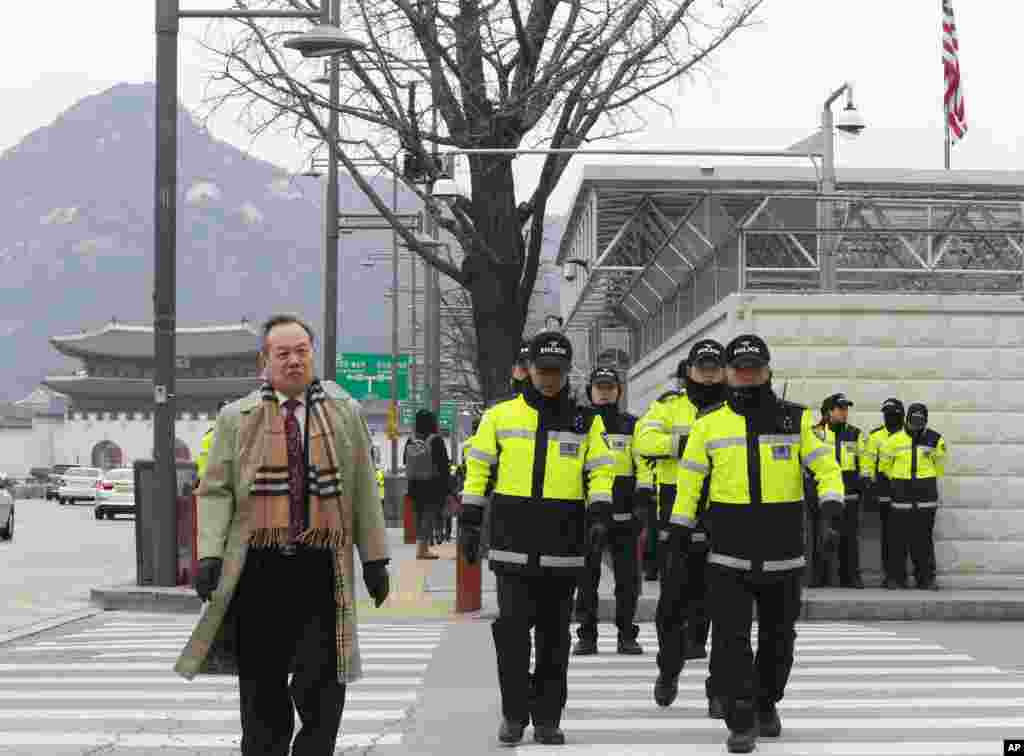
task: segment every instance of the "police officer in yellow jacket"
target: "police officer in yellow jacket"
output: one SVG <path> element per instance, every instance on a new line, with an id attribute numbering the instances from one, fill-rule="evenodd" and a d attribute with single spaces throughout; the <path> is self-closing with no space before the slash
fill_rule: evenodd
<path id="1" fill-rule="evenodd" d="M 812 414 L 804 407 L 779 399 L 772 390 L 768 347 L 761 338 L 749 334 L 736 337 L 725 349 L 727 402 L 704 410 L 695 422 L 679 466 L 677 496 L 666 532 L 669 541 L 686 542 L 695 527 L 703 488 L 707 479 L 711 542 L 707 566 L 712 624 L 721 644 L 716 647 L 715 685 L 725 697 L 726 721 L 730 731 L 727 746 L 731 753 L 748 753 L 755 749 L 758 736 L 778 737 L 782 728 L 775 704 L 782 699 L 793 661 L 795 626 L 801 607 L 801 573 L 805 565 L 803 532 L 804 514 L 802 466 L 813 471 L 820 501 L 843 502 L 842 476 L 831 450 L 814 434 Z M 756 601 L 758 622 L 758 651 L 755 659 L 751 652 L 752 609 Z"/>
<path id="2" fill-rule="evenodd" d="M 623 391 L 619 374 L 612 367 L 600 367 L 592 371 L 586 390 L 587 398 L 603 421 L 607 442 L 614 460 L 613 475 L 612 504 L 610 508 L 595 508 L 587 515 L 592 525 L 598 526 L 596 534 L 605 536 L 590 543 L 587 558 L 587 568 L 579 581 L 575 613 L 579 622 L 573 654 L 580 656 L 598 654 L 598 593 L 603 553 L 606 548 L 611 554 L 615 585 L 615 621 L 618 631 L 617 650 L 619 654 L 639 655 L 644 651 L 636 639 L 640 628 L 634 621 L 640 587 L 637 552 L 640 513 L 634 512 L 634 496 L 637 484 L 637 462 L 633 446 L 633 436 L 637 418 L 620 410 L 618 403 Z"/>
<path id="3" fill-rule="evenodd" d="M 870 480 L 869 497 L 877 504 L 881 528 L 881 565 L 884 576 L 882 588 L 893 589 L 898 587 L 895 581 L 891 579 L 888 571 L 890 563 L 888 554 L 890 538 L 889 529 L 889 516 L 891 509 L 891 493 L 889 479 L 879 470 L 880 454 L 881 448 L 890 437 L 903 430 L 905 419 L 905 411 L 903 403 L 898 398 L 888 398 L 882 405 L 883 424 L 871 430 L 868 435 L 867 446 L 867 454 L 868 462 L 864 477 Z"/>
<path id="4" fill-rule="evenodd" d="M 635 437 L 635 445 L 637 453 L 654 463 L 654 477 L 657 482 L 656 502 L 648 505 L 647 527 L 648 541 L 644 562 L 645 580 L 657 580 L 661 561 L 660 546 L 656 541 L 660 523 L 667 522 L 675 495 L 679 450 L 688 434 L 696 412 L 695 406 L 687 399 L 685 390 L 681 386 L 664 393 L 654 402 L 640 420 Z M 680 384 L 684 383 L 687 370 L 687 362 L 684 358 L 678 365 L 675 377 Z"/>
<path id="5" fill-rule="evenodd" d="M 680 544 L 684 551 L 668 554 L 669 543 L 660 544 L 662 559 L 661 591 L 656 612 L 656 626 L 659 643 L 658 663 L 659 673 L 654 692 L 655 701 L 661 706 L 670 706 L 677 694 L 679 675 L 686 659 L 707 657 L 706 646 L 710 624 L 707 611 L 706 572 L 708 545 L 705 511 L 706 489 L 698 503 L 698 518 L 689 542 Z M 716 340 L 704 339 L 693 344 L 686 360 L 684 379 L 685 393 L 669 405 L 673 412 L 660 428 L 653 424 L 645 429 L 645 450 L 669 453 L 677 464 L 683 454 L 689 435 L 689 429 L 700 411 L 720 403 L 725 395 L 724 372 L 724 347 Z M 713 676 L 709 675 L 706 685 L 710 713 L 714 716 L 715 694 Z M 675 492 L 667 503 L 664 521 L 669 521 Z M 672 434 L 673 428 L 687 428 L 687 432 Z"/>
<path id="6" fill-rule="evenodd" d="M 940 433 L 928 427 L 928 410 L 924 404 L 914 403 L 907 408 L 905 428 L 887 439 L 880 449 L 879 470 L 890 480 L 892 500 L 890 516 L 889 577 L 899 587 L 906 588 L 906 562 L 908 549 L 914 567 L 916 584 L 919 589 L 937 590 L 933 532 L 939 497 L 937 480 L 945 474 L 946 444 Z"/>
<path id="7" fill-rule="evenodd" d="M 531 343 L 529 375 L 531 382 L 520 396 L 493 406 L 484 415 L 469 452 L 458 541 L 465 558 L 471 563 L 478 559 L 481 524 L 490 480 L 494 482 L 489 504 L 489 564 L 496 574 L 499 615 L 492 625 L 504 717 L 497 737 L 505 746 L 519 743 L 532 716 L 535 741 L 549 746 L 565 743 L 559 724 L 566 699 L 572 601 L 577 580 L 584 568 L 588 542 L 601 534 L 587 534 L 587 513 L 612 510 L 613 461 L 600 415 L 569 400 L 567 381 L 572 359 L 572 345 L 561 332 L 540 332 Z M 531 696 L 530 667 L 531 629 L 535 631 L 536 663 Z"/>
<path id="8" fill-rule="evenodd" d="M 832 450 L 842 473 L 845 495 L 843 505 L 830 512 L 827 505 L 818 507 L 813 524 L 819 530 L 835 528 L 835 542 L 825 546 L 832 539 L 825 537 L 812 539 L 815 544 L 812 586 L 826 586 L 831 583 L 832 561 L 837 562 L 839 584 L 844 587 L 865 588 L 860 575 L 859 542 L 861 495 L 864 489 L 863 477 L 870 469 L 864 433 L 848 422 L 849 408 L 854 405 L 843 392 L 826 397 L 821 406 L 822 419 L 816 428 L 819 436 Z"/>

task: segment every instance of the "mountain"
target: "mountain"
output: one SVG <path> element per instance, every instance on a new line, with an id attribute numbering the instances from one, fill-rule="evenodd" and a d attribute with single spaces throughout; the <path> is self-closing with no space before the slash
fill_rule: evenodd
<path id="1" fill-rule="evenodd" d="M 50 347 L 48 337 L 98 328 L 112 318 L 129 323 L 152 323 L 153 240 L 154 85 L 120 85 L 77 102 L 51 124 L 34 132 L 0 156 L 0 349 L 10 357 L 0 363 L 0 398 L 19 399 L 33 390 L 44 375 L 77 366 Z M 293 176 L 210 135 L 183 109 L 179 110 L 177 270 L 177 317 L 179 326 L 259 320 L 278 310 L 294 311 L 320 326 L 323 179 Z M 388 265 L 366 268 L 359 264 L 369 252 L 390 246 L 391 233 L 364 232 L 341 236 L 341 320 L 339 350 L 390 351 L 390 312 L 385 294 L 391 284 Z M 373 207 L 348 178 L 342 176 L 339 195 L 342 212 L 371 212 Z M 553 257 L 558 237 L 547 233 L 545 257 Z M 384 196 L 390 197 L 390 180 L 381 179 Z M 406 211 L 414 206 L 407 193 L 403 195 Z"/>

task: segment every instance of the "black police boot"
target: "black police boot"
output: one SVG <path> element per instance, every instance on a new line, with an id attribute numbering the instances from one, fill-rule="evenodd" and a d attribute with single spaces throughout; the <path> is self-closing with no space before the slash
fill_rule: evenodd
<path id="1" fill-rule="evenodd" d="M 726 716 L 725 708 L 725 700 L 719 696 L 713 696 L 708 699 L 708 718 L 719 720 L 724 720 Z"/>
<path id="2" fill-rule="evenodd" d="M 658 571 L 656 567 L 645 567 L 644 572 L 644 580 L 647 582 L 658 582 Z"/>
<path id="3" fill-rule="evenodd" d="M 522 741 L 524 733 L 525 725 L 521 723 L 511 721 L 507 719 L 503 719 L 498 732 L 498 739 L 501 744 L 511 746 L 516 745 Z"/>
<path id="4" fill-rule="evenodd" d="M 856 575 L 849 580 L 848 581 L 844 581 L 843 586 L 844 587 L 856 589 L 864 589 L 864 584 L 860 576 Z"/>
<path id="5" fill-rule="evenodd" d="M 728 719 L 730 734 L 727 740 L 727 750 L 731 753 L 749 753 L 755 750 L 758 736 L 758 720 L 752 702 L 744 700 L 734 702 L 734 708 Z"/>
<path id="6" fill-rule="evenodd" d="M 663 673 L 659 673 L 654 686 L 654 698 L 658 706 L 667 707 L 671 705 L 677 697 L 678 691 L 678 675 L 672 676 Z"/>
<path id="7" fill-rule="evenodd" d="M 575 656 L 583 656 L 596 655 L 598 652 L 597 637 L 580 637 L 573 646 L 572 653 Z"/>
<path id="8" fill-rule="evenodd" d="M 625 630 L 619 630 L 618 636 L 617 649 L 618 654 L 629 655 L 642 655 L 643 649 L 636 640 L 639 630 L 639 626 L 633 625 Z"/>
<path id="9" fill-rule="evenodd" d="M 535 742 L 545 745 L 565 745 L 565 737 L 563 731 L 556 725 L 546 725 L 534 724 L 534 734 L 533 738 Z"/>
<path id="10" fill-rule="evenodd" d="M 767 704 L 759 706 L 758 715 L 758 724 L 759 736 L 764 737 L 774 738 L 781 736 L 781 722 L 775 704 Z"/>

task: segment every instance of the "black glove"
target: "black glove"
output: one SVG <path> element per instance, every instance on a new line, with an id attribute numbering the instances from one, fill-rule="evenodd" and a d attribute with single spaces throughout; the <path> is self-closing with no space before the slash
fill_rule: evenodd
<path id="1" fill-rule="evenodd" d="M 690 546 L 692 529 L 682 526 L 669 523 L 660 525 L 658 534 L 659 540 L 658 549 L 663 555 L 663 563 L 664 575 L 666 579 L 672 581 L 675 586 L 685 585 L 688 579 L 687 566 L 687 556 Z"/>
<path id="2" fill-rule="evenodd" d="M 650 512 L 655 505 L 653 490 L 647 488 L 635 490 L 633 497 L 633 517 L 643 523 L 647 523 Z"/>
<path id="3" fill-rule="evenodd" d="M 364 562 L 363 569 L 364 583 L 377 608 L 381 606 L 387 598 L 389 594 L 390 587 L 386 561 Z"/>
<path id="4" fill-rule="evenodd" d="M 481 529 L 479 525 L 469 523 L 465 522 L 460 519 L 458 527 L 458 534 L 457 541 L 458 547 L 463 557 L 469 565 L 479 562 L 481 542 Z"/>
<path id="5" fill-rule="evenodd" d="M 223 559 L 214 557 L 202 558 L 198 563 L 196 573 L 193 580 L 193 585 L 197 594 L 204 602 L 209 600 L 220 580 Z"/>

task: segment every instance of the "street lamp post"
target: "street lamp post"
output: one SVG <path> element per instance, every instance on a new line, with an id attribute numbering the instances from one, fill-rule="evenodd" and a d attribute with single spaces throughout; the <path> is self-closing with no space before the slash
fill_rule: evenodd
<path id="1" fill-rule="evenodd" d="M 824 195 L 833 195 L 836 190 L 835 152 L 835 127 L 851 135 L 858 135 L 864 128 L 864 122 L 853 103 L 853 88 L 851 82 L 845 82 L 842 86 L 833 91 L 824 103 L 821 116 L 821 135 L 823 139 L 823 154 L 820 193 Z M 835 291 L 837 287 L 835 248 L 836 236 L 827 235 L 819 238 L 820 260 L 820 288 L 825 291 Z M 831 227 L 831 202 L 827 198 L 819 203 L 819 215 L 818 226 L 823 227 Z M 836 124 L 831 108 L 834 103 L 843 93 L 847 94 L 847 104 Z"/>

